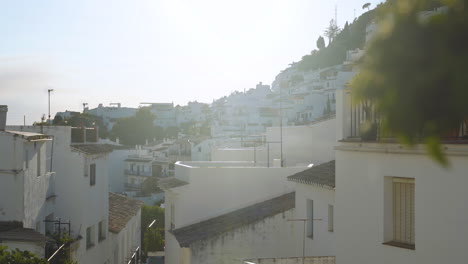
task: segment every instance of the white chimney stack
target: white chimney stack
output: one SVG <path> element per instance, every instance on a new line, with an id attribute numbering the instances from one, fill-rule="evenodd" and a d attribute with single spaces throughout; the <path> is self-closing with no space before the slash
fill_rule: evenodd
<path id="1" fill-rule="evenodd" d="M 7 105 L 0 105 L 0 131 L 4 131 L 6 126 L 6 122 L 8 109 Z"/>

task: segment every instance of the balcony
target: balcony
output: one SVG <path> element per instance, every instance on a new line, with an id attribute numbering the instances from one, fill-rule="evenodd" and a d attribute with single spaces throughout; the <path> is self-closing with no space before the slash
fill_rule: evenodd
<path id="1" fill-rule="evenodd" d="M 360 104 L 352 103 L 350 104 L 349 119 L 349 133 L 345 141 L 357 141 L 380 142 L 392 143 L 397 141 L 395 136 L 387 132 L 381 131 L 381 119 L 380 114 L 376 111 L 374 107 L 361 103 Z M 458 144 L 462 143 L 464 144 L 468 143 L 468 119 L 463 122 L 461 122 L 458 128 L 452 131 L 447 132 L 441 139 L 443 144 Z"/>

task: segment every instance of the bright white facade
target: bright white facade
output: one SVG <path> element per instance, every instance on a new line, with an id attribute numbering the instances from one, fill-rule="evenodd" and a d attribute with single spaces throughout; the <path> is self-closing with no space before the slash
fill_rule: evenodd
<path id="1" fill-rule="evenodd" d="M 126 263 L 130 260 L 139 260 L 141 256 L 141 210 L 142 202 L 122 195 L 110 192 L 109 195 L 109 237 L 110 263 L 115 264 Z"/>
<path id="2" fill-rule="evenodd" d="M 335 199 L 335 162 L 332 161 L 321 164 L 315 165 L 308 169 L 288 177 L 289 181 L 296 182 L 295 205 L 295 219 L 301 219 L 306 221 L 296 221 L 296 240 L 304 243 L 304 256 L 324 256 L 331 257 L 336 256 L 336 237 L 334 225 Z"/>
<path id="3" fill-rule="evenodd" d="M 0 133 L 0 245 L 13 249 L 27 250 L 35 254 L 39 257 L 44 257 L 46 240 L 46 226 L 43 221 L 48 215 L 53 214 L 55 205 L 54 174 L 48 164 L 51 160 L 47 153 L 47 143 L 53 140 L 49 135 L 8 130 L 4 130 L 6 124 L 2 123 Z"/>
<path id="4" fill-rule="evenodd" d="M 96 144 L 96 139 L 86 138 L 94 142 L 80 141 L 83 143 L 75 143 L 74 140 L 83 138 L 77 137 L 72 137 L 72 128 L 63 126 L 47 126 L 42 127 L 34 126 L 21 126 L 14 129 L 21 131 L 40 131 L 53 136 L 53 163 L 52 168 L 56 172 L 55 183 L 55 212 L 47 218 L 51 220 L 59 218 L 63 221 L 70 221 L 72 238 L 80 238 L 71 245 L 72 257 L 80 263 L 103 263 L 109 259 L 109 254 L 106 240 L 99 240 L 99 226 L 108 222 L 108 169 L 107 154 L 113 150 L 111 145 Z M 107 234 L 107 229 L 101 228 L 103 233 Z"/>
<path id="5" fill-rule="evenodd" d="M 338 210 L 336 214 L 337 250 L 337 263 L 369 263 L 376 259 L 386 263 L 440 263 L 444 262 L 463 263 L 468 257 L 468 253 L 463 245 L 468 244 L 468 233 L 464 227 L 468 217 L 466 209 L 468 202 L 468 196 L 464 187 L 468 184 L 466 169 L 468 162 L 468 149 L 466 145 L 445 145 L 452 166 L 446 169 L 437 164 L 426 155 L 422 146 L 410 150 L 395 143 L 342 143 L 337 149 L 337 189 L 336 202 Z M 395 202 L 397 198 L 405 203 L 414 215 L 412 219 L 409 215 L 404 222 L 408 229 L 404 232 L 408 239 L 408 247 L 382 244 L 395 240 L 395 214 L 393 210 L 399 210 Z M 413 180 L 414 192 L 407 192 L 407 198 L 397 197 L 393 190 L 393 181 L 400 178 Z M 359 236 L 359 243 L 352 242 Z"/>
<path id="6" fill-rule="evenodd" d="M 292 167 L 276 168 L 254 167 L 252 163 L 247 162 L 185 162 L 176 164 L 175 181 L 181 183 L 165 189 L 166 193 L 165 209 L 166 219 L 166 263 L 211 263 L 206 256 L 218 251 L 215 244 L 204 252 L 192 251 L 188 248 L 181 247 L 171 231 L 179 229 L 211 219 L 285 194 L 293 191 L 293 183 L 286 181 L 286 177 L 303 170 L 307 167 Z M 218 240 L 212 243 L 232 243 L 232 252 L 226 253 L 228 257 L 236 256 L 240 257 L 246 253 L 247 245 L 239 242 L 253 235 L 246 231 L 243 233 L 236 232 L 236 239 L 228 239 L 232 242 Z M 293 234 L 294 228 L 293 223 L 287 223 L 271 218 L 271 225 L 262 225 L 261 228 L 279 228 L 278 224 L 288 226 Z M 295 247 L 287 249 L 291 254 L 295 254 Z M 289 211 L 283 217 L 290 217 L 294 214 Z M 245 258 L 256 257 L 248 253 Z M 261 243 L 257 243 L 260 255 Z M 219 255 L 212 260 L 219 260 Z M 228 263 L 235 263 L 233 258 Z M 223 247 L 226 251 L 229 247 Z"/>

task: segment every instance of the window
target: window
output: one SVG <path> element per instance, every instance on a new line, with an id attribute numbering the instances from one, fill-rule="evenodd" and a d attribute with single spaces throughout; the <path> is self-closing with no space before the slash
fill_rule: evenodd
<path id="1" fill-rule="evenodd" d="M 90 186 L 94 186 L 96 183 L 96 164 L 91 164 L 90 167 Z"/>
<path id="2" fill-rule="evenodd" d="M 106 227 L 105 227 L 106 225 L 104 220 L 103 220 L 99 222 L 98 227 L 98 241 L 100 242 L 106 238 Z"/>
<path id="3" fill-rule="evenodd" d="M 415 249 L 415 184 L 414 179 L 410 178 L 390 177 L 386 177 L 385 198 L 385 233 L 385 244 L 410 249 Z"/>
<path id="4" fill-rule="evenodd" d="M 307 215 L 307 235 L 309 238 L 313 238 L 314 224 L 313 217 L 314 219 L 313 208 L 313 200 L 307 200 L 307 207 L 306 211 Z"/>
<path id="5" fill-rule="evenodd" d="M 86 248 L 88 249 L 94 246 L 95 241 L 94 234 L 94 226 L 91 226 L 86 229 Z"/>
<path id="6" fill-rule="evenodd" d="M 334 230 L 334 206 L 332 205 L 328 205 L 328 230 L 329 232 L 333 232 Z"/>
<path id="7" fill-rule="evenodd" d="M 40 147 L 38 148 L 37 149 L 37 175 L 38 177 L 41 176 L 41 151 Z"/>
<path id="8" fill-rule="evenodd" d="M 29 167 L 29 151 L 26 147 L 24 150 L 24 157 L 25 165 L 25 169 L 28 169 Z"/>
<path id="9" fill-rule="evenodd" d="M 414 222 L 415 218 L 414 209 L 414 179 L 398 178 L 393 178 L 393 212 L 394 210 L 393 219 L 394 228 L 393 233 L 393 241 L 398 242 L 414 245 L 415 239 L 415 235 Z"/>

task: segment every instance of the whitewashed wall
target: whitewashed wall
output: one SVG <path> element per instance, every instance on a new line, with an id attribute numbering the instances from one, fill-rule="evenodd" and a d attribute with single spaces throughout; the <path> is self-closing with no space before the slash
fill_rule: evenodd
<path id="1" fill-rule="evenodd" d="M 235 264 L 242 263 L 242 259 L 250 258 L 273 257 L 288 257 L 297 256 L 302 250 L 302 241 L 295 240 L 295 223 L 287 220 L 294 218 L 294 208 L 283 213 L 262 220 L 254 224 L 248 225 L 207 240 L 196 242 L 190 246 L 191 256 L 191 264 L 202 264 L 231 263 Z"/>
<path id="2" fill-rule="evenodd" d="M 54 161 L 52 170 L 56 172 L 55 179 L 55 191 L 57 195 L 55 199 L 55 210 L 54 217 L 61 218 L 62 222 L 70 220 L 72 233 L 75 237 L 79 235 L 83 238 L 74 244 L 72 254 L 79 263 L 103 263 L 109 259 L 107 241 L 107 239 L 98 243 L 98 223 L 103 220 L 107 223 L 108 219 L 108 164 L 106 155 L 96 155 L 92 156 L 83 154 L 72 150 L 70 145 L 71 143 L 71 127 L 57 126 L 43 127 L 41 132 L 41 127 L 34 126 L 16 127 L 16 130 L 30 131 L 38 133 L 42 133 L 54 136 L 53 160 Z M 95 225 L 95 246 L 86 250 L 86 228 L 92 225 Z M 89 164 L 96 163 L 96 185 L 90 186 L 89 172 L 85 177 L 85 162 L 89 170 Z"/>
<path id="3" fill-rule="evenodd" d="M 465 188 L 468 184 L 468 156 L 468 150 L 466 145 L 445 145 L 450 156 L 451 167 L 446 169 L 438 165 L 424 154 L 424 146 L 419 146 L 412 150 L 408 150 L 396 144 L 368 144 L 342 143 L 337 152 L 336 161 L 337 168 L 335 230 L 337 234 L 337 263 L 349 264 L 374 263 L 400 264 L 465 263 L 468 258 L 466 247 L 468 243 L 468 230 L 466 226 L 468 219 L 468 193 Z M 415 178 L 415 251 L 381 244 L 385 242 L 384 233 L 384 180 L 385 176 L 396 177 L 406 177 Z"/>
<path id="4" fill-rule="evenodd" d="M 110 257 L 111 263 L 126 263 L 138 246 L 141 250 L 141 208 L 137 214 L 133 217 L 131 219 L 121 231 L 117 234 L 109 232 L 109 247 Z"/>
<path id="5" fill-rule="evenodd" d="M 321 221 L 314 221 L 313 239 L 307 236 L 307 226 L 305 233 L 305 256 L 335 256 L 336 252 L 336 241 L 335 232 L 328 232 L 328 205 L 334 205 L 334 190 L 327 189 L 312 185 L 296 183 L 296 214 L 295 218 L 302 219 L 307 219 L 307 200 L 313 200 L 313 215 L 314 219 L 322 219 Z M 296 239 L 302 243 L 302 241 L 304 234 L 303 222 L 296 222 Z M 305 224 L 308 225 L 309 221 Z"/>
<path id="6" fill-rule="evenodd" d="M 134 149 L 115 150 L 109 154 L 108 158 L 109 178 L 109 191 L 114 192 L 121 192 L 125 191 L 124 184 L 126 180 L 124 173 L 124 170 L 127 169 L 126 165 L 124 161 L 130 155 L 136 155 L 138 151 Z"/>
<path id="7" fill-rule="evenodd" d="M 0 204 L 0 221 L 18 221 L 22 222 L 24 227 L 34 229 L 38 228 L 39 232 L 45 233 L 43 221 L 52 208 L 46 204 L 54 201 L 46 202 L 47 191 L 50 188 L 49 183 L 51 175 L 46 170 L 46 146 L 43 141 L 33 142 L 29 142 L 13 135 L 4 134 L 0 134 L 0 171 Z M 39 177 L 37 170 L 38 154 L 41 155 L 41 163 Z M 8 171 L 16 168 L 17 174 Z"/>
<path id="8" fill-rule="evenodd" d="M 294 191 L 294 183 L 286 181 L 286 177 L 306 169 L 306 167 L 273 168 L 257 167 L 235 167 L 236 163 L 232 163 L 230 167 L 219 163 L 223 167 L 215 167 L 217 163 L 201 163 L 191 162 L 190 165 L 176 164 L 175 171 L 176 178 L 190 182 L 190 184 L 177 188 L 177 196 L 171 202 L 175 202 L 175 227 L 177 228 L 195 223 L 259 202 L 290 192 Z M 191 166 L 203 165 L 203 167 L 189 167 Z"/>
<path id="9" fill-rule="evenodd" d="M 293 126 L 283 127 L 282 131 L 283 145 L 283 158 L 285 166 L 292 166 L 298 164 L 306 164 L 311 163 L 318 164 L 330 161 L 334 159 L 334 147 L 336 144 L 336 119 L 334 118 L 306 126 Z M 267 130 L 267 142 L 280 141 L 280 127 L 269 127 Z M 270 160 L 280 158 L 280 144 L 274 143 L 270 143 Z"/>

